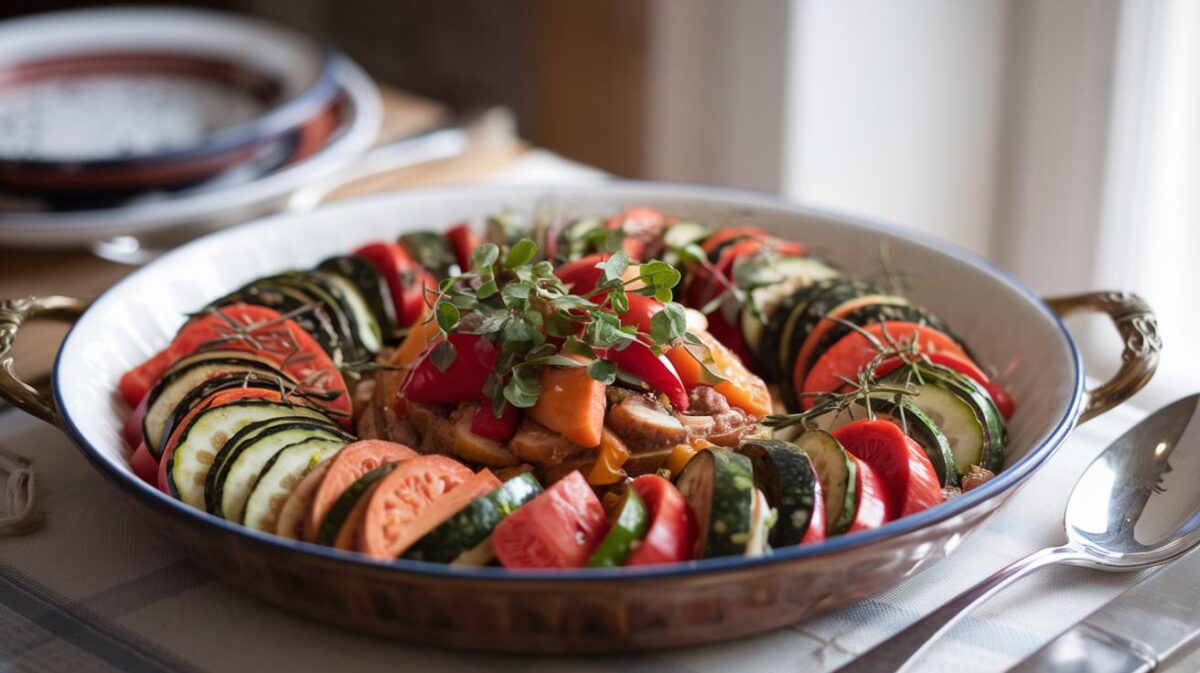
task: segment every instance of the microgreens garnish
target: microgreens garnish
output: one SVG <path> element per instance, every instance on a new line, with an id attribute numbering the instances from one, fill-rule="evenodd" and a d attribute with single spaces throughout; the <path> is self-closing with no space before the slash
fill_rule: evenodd
<path id="1" fill-rule="evenodd" d="M 537 245 L 530 239 L 519 239 L 507 247 L 485 242 L 473 251 L 470 270 L 444 280 L 426 298 L 442 337 L 429 356 L 440 372 L 450 367 L 457 354 L 449 334 L 482 335 L 495 343 L 500 351 L 484 386 L 484 394 L 491 400 L 495 416 L 501 416 L 505 402 L 521 408 L 533 407 L 541 393 L 539 370 L 541 366 L 584 367 L 591 378 L 610 385 L 622 377 L 615 364 L 599 356 L 610 350 L 623 350 L 637 340 L 648 345 L 657 356 L 677 345 L 701 346 L 702 342 L 687 331 L 684 307 L 671 301 L 671 290 L 680 280 L 680 271 L 661 261 L 650 261 L 636 266 L 636 274 L 628 274 L 632 261 L 619 250 L 597 265 L 601 275 L 594 290 L 578 296 L 554 274 L 553 264 L 539 258 Z M 657 298 L 665 307 L 651 318 L 649 333 L 640 333 L 635 325 L 622 325 L 619 315 L 628 311 L 630 293 Z M 707 367 L 711 360 L 706 348 L 700 361 Z"/>

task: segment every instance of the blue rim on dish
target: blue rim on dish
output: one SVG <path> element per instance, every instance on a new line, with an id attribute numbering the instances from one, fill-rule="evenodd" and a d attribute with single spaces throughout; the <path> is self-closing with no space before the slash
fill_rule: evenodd
<path id="1" fill-rule="evenodd" d="M 755 557 L 731 556 L 657 566 L 609 568 L 581 568 L 556 571 L 525 571 L 493 567 L 467 568 L 402 559 L 384 565 L 355 552 L 343 551 L 251 530 L 189 506 L 145 484 L 129 470 L 114 469 L 100 451 L 90 444 L 63 409 L 60 361 L 76 331 L 74 325 L 63 339 L 51 375 L 54 401 L 66 431 L 90 461 L 115 482 L 151 506 L 162 508 L 172 514 L 283 552 L 311 554 L 327 560 L 448 579 L 537 582 L 606 581 L 616 577 L 633 580 L 716 573 L 790 562 L 867 545 L 912 532 L 961 513 L 1021 483 L 1059 447 L 1075 424 L 1083 404 L 1085 390 L 1082 358 L 1064 322 L 1021 282 L 978 254 L 924 233 L 903 231 L 898 228 L 799 204 L 784 197 L 744 189 L 675 182 L 611 180 L 594 187 L 572 187 L 581 190 L 615 187 L 646 190 L 651 195 L 669 188 L 699 192 L 708 197 L 783 208 L 796 214 L 829 217 L 890 236 L 913 241 L 968 263 L 1029 300 L 1058 327 L 1069 350 L 1074 379 L 1071 403 L 1050 431 L 1029 453 L 982 485 L 934 507 L 866 531 L 837 536 L 818 543 L 774 549 L 769 554 Z M 285 212 L 219 231 L 205 238 L 218 238 L 246 226 L 261 226 L 280 218 L 297 217 Z M 395 197 L 386 193 L 349 200 L 327 207 L 331 210 Z M 497 194 L 553 191 L 555 187 L 496 186 Z M 462 186 L 421 189 L 421 195 L 452 197 Z M 138 275 L 147 271 L 144 267 L 114 285 L 95 299 L 97 303 Z M 185 245 L 159 258 L 164 261 L 186 249 Z"/>

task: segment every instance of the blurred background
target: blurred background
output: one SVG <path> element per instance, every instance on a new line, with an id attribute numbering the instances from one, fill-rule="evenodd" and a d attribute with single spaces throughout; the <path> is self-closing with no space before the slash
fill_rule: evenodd
<path id="1" fill-rule="evenodd" d="M 1139 291 L 1157 308 L 1167 342 L 1163 367 L 1142 402 L 1154 405 L 1195 388 L 1200 359 L 1187 353 L 1187 334 L 1200 331 L 1200 314 L 1191 298 L 1200 236 L 1200 3 L 1183 0 L 907 0 L 610 0 L 603 2 L 556 0 L 210 0 L 188 4 L 258 15 L 319 36 L 350 55 L 378 80 L 462 110 L 500 103 L 515 111 L 520 134 L 532 144 L 621 176 L 720 183 L 780 193 L 811 204 L 922 230 L 987 256 L 1044 295 L 1111 287 Z M 1079 325 L 1091 373 L 1102 377 L 1119 346 L 1109 326 Z M 6 16 L 103 3 L 54 0 L 6 0 L 0 14 Z"/>

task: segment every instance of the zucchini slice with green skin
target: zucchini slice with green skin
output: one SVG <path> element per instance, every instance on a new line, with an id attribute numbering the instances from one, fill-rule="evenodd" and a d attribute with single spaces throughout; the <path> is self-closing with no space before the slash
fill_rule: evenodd
<path id="1" fill-rule="evenodd" d="M 780 346 L 790 315 L 800 306 L 806 305 L 812 297 L 826 290 L 839 280 L 839 278 L 818 281 L 805 287 L 801 287 L 785 298 L 768 314 L 757 357 L 760 368 L 760 373 L 767 383 L 779 383 L 781 376 Z"/>
<path id="2" fill-rule="evenodd" d="M 714 232 L 709 226 L 692 221 L 679 221 L 667 228 L 663 235 L 664 246 L 669 250 L 680 250 L 691 244 L 700 242 Z"/>
<path id="3" fill-rule="evenodd" d="M 858 505 L 857 482 L 857 465 L 850 458 L 838 440 L 827 432 L 820 430 L 809 430 L 796 435 L 795 431 L 784 434 L 793 436 L 790 440 L 810 458 L 821 486 L 824 499 L 827 536 L 837 535 L 846 532 L 855 520 Z"/>
<path id="4" fill-rule="evenodd" d="M 292 416 L 301 416 L 333 424 L 322 412 L 311 408 L 285 403 L 255 400 L 246 400 L 209 408 L 197 414 L 182 432 L 167 464 L 167 481 L 170 494 L 195 508 L 206 511 L 205 488 L 208 473 L 215 457 L 228 439 L 242 429 L 254 422 Z"/>
<path id="5" fill-rule="evenodd" d="M 935 420 L 914 402 L 914 398 L 904 397 L 897 403 L 894 395 L 886 394 L 871 395 L 871 411 L 877 419 L 887 420 L 902 428 L 908 436 L 921 446 L 932 465 L 941 485 L 958 486 L 960 477 L 954 447 Z M 838 412 L 830 412 L 814 419 L 815 424 L 821 429 L 831 432 L 854 421 L 868 418 L 868 412 L 861 400 L 855 400 L 854 404 Z M 964 424 L 968 435 L 972 418 L 965 404 L 958 404 L 952 399 L 942 399 L 941 391 L 931 391 L 931 397 L 927 400 L 931 405 L 936 398 L 946 405 L 945 413 L 957 413 L 953 420 L 959 424 Z"/>
<path id="6" fill-rule="evenodd" d="M 314 274 L 326 279 L 333 288 L 336 296 L 348 310 L 347 314 L 351 321 L 352 334 L 360 348 L 373 355 L 379 352 L 383 346 L 383 331 L 368 303 L 356 286 L 339 274 L 323 271 L 315 271 Z"/>
<path id="7" fill-rule="evenodd" d="M 629 556 L 635 544 L 641 541 L 646 535 L 649 524 L 649 512 L 643 500 L 635 488 L 627 486 L 616 508 L 616 516 L 611 520 L 609 530 L 591 555 L 587 563 L 588 567 L 620 567 Z"/>
<path id="8" fill-rule="evenodd" d="M 273 363 L 249 353 L 240 353 L 236 351 L 215 351 L 208 354 L 202 353 L 184 358 L 165 373 L 147 395 L 147 406 L 142 426 L 143 436 L 149 449 L 157 458 L 161 453 L 162 444 L 169 435 L 168 424 L 181 402 L 204 383 L 217 377 L 232 374 L 251 375 L 262 379 L 295 384 L 292 379 L 275 367 Z M 176 420 L 181 419 L 192 406 L 187 406 L 181 415 L 177 415 Z"/>
<path id="9" fill-rule="evenodd" d="M 499 522 L 524 504 L 543 492 L 542 487 L 532 474 L 523 473 L 507 481 L 495 490 L 474 500 L 463 509 L 440 524 L 414 544 L 403 556 L 409 559 L 445 563 L 453 562 L 490 539 L 491 533 Z"/>
<path id="10" fill-rule="evenodd" d="M 681 471 L 676 484 L 696 518 L 698 534 L 694 556 L 700 558 L 740 555 L 745 552 L 752 525 L 755 491 L 751 461 L 746 457 L 725 448 L 709 447 L 698 452 Z"/>
<path id="11" fill-rule="evenodd" d="M 312 467 L 333 456 L 345 445 L 346 441 L 311 437 L 283 447 L 268 460 L 255 481 L 245 502 L 240 523 L 251 529 L 271 532 L 275 531 L 281 509 L 292 490 Z"/>
<path id="12" fill-rule="evenodd" d="M 778 517 L 768 539 L 771 546 L 777 548 L 799 544 L 807 532 L 813 512 L 817 477 L 813 464 L 806 453 L 794 444 L 780 439 L 761 439 L 755 438 L 743 442 L 736 450 L 751 459 L 755 484 L 764 495 L 769 505 L 775 509 Z"/>
<path id="13" fill-rule="evenodd" d="M 751 351 L 761 356 L 762 339 L 766 326 L 763 319 L 770 320 L 781 303 L 798 290 L 819 281 L 839 277 L 840 271 L 817 259 L 808 257 L 785 257 L 773 261 L 766 271 L 760 272 L 765 282 L 750 290 L 750 301 L 756 310 L 743 309 L 740 322 L 744 338 Z"/>
<path id="14" fill-rule="evenodd" d="M 263 281 L 294 287 L 306 294 L 325 308 L 342 340 L 343 361 L 355 361 L 368 359 L 371 353 L 357 327 L 359 321 L 351 301 L 343 293 L 344 286 L 337 285 L 331 280 L 337 276 L 323 272 L 307 271 L 292 271 L 265 279 Z M 364 301 L 361 309 L 366 310 Z"/>
<path id="15" fill-rule="evenodd" d="M 785 406 L 790 409 L 798 408 L 798 399 L 792 381 L 792 374 L 799 351 L 809 333 L 807 326 L 811 321 L 807 316 L 811 315 L 824 316 L 830 309 L 846 300 L 873 292 L 874 288 L 869 284 L 847 278 L 842 277 L 820 282 L 814 285 L 815 291 L 803 301 L 797 302 L 788 315 L 783 318 L 785 322 L 778 343 L 777 358 L 781 394 Z"/>
<path id="16" fill-rule="evenodd" d="M 278 451 L 294 443 L 310 439 L 324 439 L 345 444 L 354 438 L 331 426 L 304 421 L 300 416 L 285 421 L 281 420 L 266 421 L 250 425 L 234 436 L 216 456 L 207 476 L 205 486 L 205 500 L 209 512 L 231 521 L 241 521 L 245 503 L 264 469 Z"/>
<path id="17" fill-rule="evenodd" d="M 996 432 L 1003 438 L 1003 423 L 986 393 L 982 391 L 982 399 L 976 399 L 975 391 L 955 379 L 956 373 L 947 370 L 940 372 L 922 364 L 915 364 L 921 380 L 911 369 L 901 368 L 884 379 L 916 388 L 917 395 L 907 398 L 909 402 L 927 415 L 946 436 L 954 456 L 954 464 L 959 474 L 966 474 L 974 464 L 989 468 L 991 447 Z M 995 415 L 996 427 L 990 427 L 985 409 L 989 407 Z"/>
<path id="18" fill-rule="evenodd" d="M 1002 415 L 986 390 L 971 378 L 944 366 L 922 362 L 918 365 L 923 376 L 928 378 L 952 391 L 967 403 L 975 412 L 985 431 L 986 446 L 983 461 L 978 464 L 997 474 L 1004 468 L 1004 453 L 1008 441 L 1006 425 Z"/>
<path id="19" fill-rule="evenodd" d="M 398 341 L 398 322 L 390 289 L 386 282 L 376 269 L 363 258 L 351 255 L 343 255 L 329 258 L 321 262 L 316 269 L 337 274 L 346 279 L 356 287 L 366 302 L 377 323 L 381 328 L 385 341 L 391 343 Z"/>
<path id="20" fill-rule="evenodd" d="M 367 496 L 373 486 L 396 467 L 397 463 L 387 463 L 366 473 L 354 482 L 336 499 L 323 519 L 318 529 L 317 543 L 326 546 L 334 546 L 339 533 L 361 498 Z"/>

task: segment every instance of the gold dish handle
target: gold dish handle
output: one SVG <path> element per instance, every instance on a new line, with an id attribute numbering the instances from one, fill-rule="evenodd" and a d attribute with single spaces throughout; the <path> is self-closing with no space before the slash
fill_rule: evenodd
<path id="1" fill-rule="evenodd" d="M 41 392 L 19 378 L 15 370 L 12 349 L 19 331 L 25 321 L 33 319 L 47 319 L 65 321 L 72 321 L 84 312 L 89 302 L 79 298 L 53 295 L 40 297 L 32 296 L 16 299 L 0 301 L 0 396 L 17 407 L 51 424 L 59 425 L 59 418 L 52 399 L 48 393 Z"/>
<path id="2" fill-rule="evenodd" d="M 1162 344 L 1155 315 L 1147 303 L 1136 294 L 1121 292 L 1095 292 L 1044 299 L 1045 303 L 1061 317 L 1087 311 L 1096 311 L 1106 314 L 1113 322 L 1123 342 L 1122 362 L 1118 371 L 1110 380 L 1087 392 L 1084 408 L 1078 420 L 1079 424 L 1105 412 L 1128 399 L 1143 387 L 1154 374 L 1158 364 Z"/>

